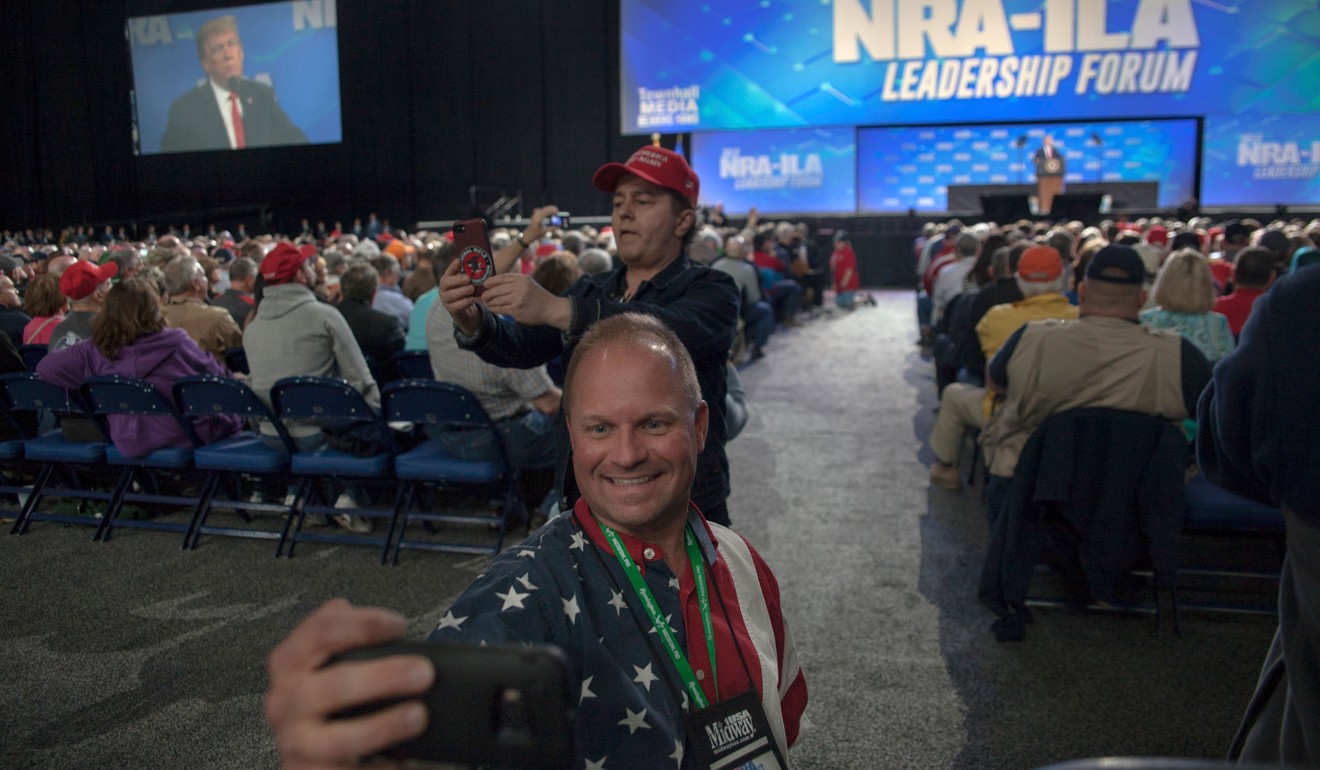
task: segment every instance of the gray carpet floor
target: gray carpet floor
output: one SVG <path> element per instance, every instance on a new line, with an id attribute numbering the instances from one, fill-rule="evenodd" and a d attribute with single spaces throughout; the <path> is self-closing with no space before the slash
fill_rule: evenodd
<path id="1" fill-rule="evenodd" d="M 741 370 L 753 410 L 746 431 L 729 446 L 735 490 L 730 504 L 735 526 L 756 545 L 777 573 L 810 689 L 809 726 L 789 758 L 797 768 L 1032 768 L 1067 759 L 1107 755 L 1218 757 L 1225 751 L 1274 629 L 1270 619 L 1186 613 L 1182 638 L 1158 634 L 1149 616 L 1042 610 L 1023 643 L 997 643 L 988 629 L 993 617 L 974 598 L 986 533 L 977 487 L 958 493 L 929 487 L 927 437 L 937 404 L 930 364 L 915 343 L 911 292 L 878 293 L 879 307 L 815 318 L 772 337 L 768 358 Z M 90 529 L 38 523 L 22 538 L 0 534 L 0 768 L 267 768 L 276 766 L 275 746 L 260 714 L 266 652 L 305 614 L 331 596 L 392 607 L 409 617 L 414 636 L 424 635 L 485 561 L 480 557 L 408 552 L 397 567 L 380 567 L 372 549 L 304 543 L 295 558 L 275 560 L 268 542 L 207 536 L 197 551 L 183 553 L 174 534 L 123 530 L 110 543 L 92 543 Z"/>

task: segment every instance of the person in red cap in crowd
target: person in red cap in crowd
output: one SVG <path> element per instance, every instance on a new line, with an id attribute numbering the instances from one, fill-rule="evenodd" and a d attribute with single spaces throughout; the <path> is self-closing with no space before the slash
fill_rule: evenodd
<path id="1" fill-rule="evenodd" d="M 92 321 L 104 306 L 105 299 L 112 285 L 111 279 L 118 274 L 119 266 L 114 261 L 99 266 L 89 262 L 80 260 L 67 268 L 60 278 L 60 291 L 70 302 L 71 309 L 64 318 L 52 331 L 48 343 L 49 350 L 53 352 L 73 345 L 91 336 Z"/>
<path id="2" fill-rule="evenodd" d="M 270 403 L 270 391 L 275 382 L 286 377 L 304 375 L 336 377 L 346 380 L 374 407 L 380 406 L 379 390 L 356 340 L 343 316 L 332 306 L 318 301 L 312 289 L 317 279 L 314 265 L 317 255 L 315 247 L 309 244 L 299 248 L 282 241 L 261 261 L 260 270 L 265 286 L 254 317 L 248 324 L 243 335 L 243 345 L 250 369 L 248 384 L 265 402 Z M 328 446 L 319 426 L 286 421 L 286 425 L 300 451 L 311 451 Z M 355 533 L 370 532 L 371 520 L 344 514 L 334 517 L 341 526 Z M 337 507 L 359 507 L 361 492 L 348 489 L 336 502 Z M 271 426 L 263 424 L 261 428 L 264 437 L 273 447 L 280 444 Z"/>
<path id="3" fill-rule="evenodd" d="M 737 285 L 725 274 L 691 262 L 686 252 L 695 232 L 699 179 L 680 153 L 649 145 L 635 151 L 626 163 L 605 163 L 592 177 L 595 188 L 613 194 L 612 229 L 622 267 L 579 280 L 564 296 L 553 296 L 528 277 L 510 273 L 497 257 L 497 275 L 485 282 L 480 298 L 457 260 L 448 266 L 440 282 L 440 298 L 452 317 L 459 346 L 474 351 L 490 364 L 525 368 L 543 364 L 562 354 L 567 361 L 583 334 L 598 320 L 630 311 L 654 315 L 675 332 L 693 357 L 703 398 L 710 408 L 710 433 L 700 456 L 691 499 L 711 521 L 728 525 L 729 466 L 724 447 L 726 439 L 725 402 L 727 387 L 725 367 L 740 315 Z M 561 439 L 557 468 L 563 478 L 561 509 L 567 509 L 576 499 L 576 486 L 569 472 L 569 442 Z M 533 214 L 533 226 L 539 225 L 539 212 Z M 510 248 L 531 245 L 521 240 Z"/>
<path id="4" fill-rule="evenodd" d="M 1063 292 L 1068 280 L 1060 253 L 1050 246 L 1038 245 L 1025 249 L 1018 261 L 1016 281 L 1023 298 L 1019 301 L 992 307 L 976 325 L 976 332 L 985 361 L 989 361 L 1016 330 L 1029 321 L 1041 319 L 1073 319 L 1078 317 L 1078 308 L 1069 303 Z M 982 428 L 993 413 L 994 398 L 985 388 L 962 382 L 948 384 L 941 397 L 941 408 L 930 437 L 930 445 L 937 459 L 930 472 L 930 480 L 935 485 L 954 490 L 961 489 L 961 476 L 958 466 L 966 431 L 970 428 Z"/>

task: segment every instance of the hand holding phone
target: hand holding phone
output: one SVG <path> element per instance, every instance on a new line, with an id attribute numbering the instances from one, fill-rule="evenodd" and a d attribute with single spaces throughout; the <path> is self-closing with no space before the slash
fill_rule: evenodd
<path id="1" fill-rule="evenodd" d="M 350 651 L 332 660 L 332 665 L 348 661 L 364 661 L 401 655 L 420 655 L 431 659 L 437 673 L 432 687 L 420 697 L 429 712 L 429 723 L 421 735 L 382 751 L 384 757 L 470 765 L 489 765 L 513 768 L 567 768 L 573 757 L 573 703 L 569 690 L 566 659 L 559 648 L 547 645 L 494 645 L 485 647 L 435 642 L 400 642 Z M 362 717 L 405 700 L 397 697 L 338 712 L 337 718 Z"/>
<path id="2" fill-rule="evenodd" d="M 485 282 L 495 274 L 496 270 L 485 222 L 481 219 L 470 219 L 454 223 L 454 245 L 461 271 L 468 276 L 474 288 L 474 296 L 481 296 Z"/>

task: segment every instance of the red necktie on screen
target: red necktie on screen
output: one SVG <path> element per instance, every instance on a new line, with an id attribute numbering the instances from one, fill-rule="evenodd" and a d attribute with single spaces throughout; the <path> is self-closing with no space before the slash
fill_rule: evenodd
<path id="1" fill-rule="evenodd" d="M 234 130 L 235 142 L 236 149 L 241 149 L 245 148 L 245 135 L 242 116 L 239 107 L 237 94 L 231 91 L 229 94 L 229 98 L 231 110 L 231 118 Z"/>

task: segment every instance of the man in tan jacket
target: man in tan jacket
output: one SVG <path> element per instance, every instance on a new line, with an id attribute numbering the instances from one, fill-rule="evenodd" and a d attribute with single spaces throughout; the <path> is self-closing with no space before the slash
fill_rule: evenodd
<path id="1" fill-rule="evenodd" d="M 226 351 L 243 346 L 241 330 L 228 310 L 206 304 L 208 282 L 205 272 L 197 260 L 189 254 L 171 259 L 164 268 L 166 288 L 170 298 L 162 313 L 170 326 L 183 329 L 203 349 L 223 363 Z"/>

